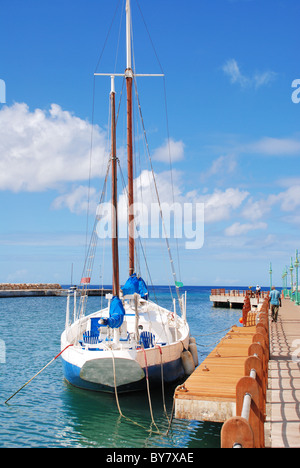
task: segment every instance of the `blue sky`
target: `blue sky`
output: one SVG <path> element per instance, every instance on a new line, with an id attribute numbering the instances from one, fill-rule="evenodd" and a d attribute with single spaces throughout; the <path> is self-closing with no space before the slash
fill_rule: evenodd
<path id="1" fill-rule="evenodd" d="M 269 285 L 268 263 L 272 262 L 274 283 L 280 286 L 282 271 L 299 247 L 300 205 L 300 103 L 292 102 L 292 82 L 300 77 L 298 42 L 300 5 L 298 0 L 193 0 L 186 2 L 175 0 L 138 0 L 159 59 L 158 63 L 136 1 L 132 0 L 134 45 L 134 54 L 137 73 L 165 73 L 169 134 L 172 144 L 174 194 L 180 203 L 205 203 L 203 248 L 187 250 L 183 239 L 178 240 L 180 255 L 180 278 L 186 285 Z M 116 55 L 119 33 L 124 34 L 124 14 L 120 30 L 121 1 L 99 67 L 97 65 L 118 1 L 88 0 L 3 0 L 1 4 L 0 27 L 0 79 L 6 83 L 6 103 L 0 103 L 0 190 L 1 212 L 0 249 L 0 282 L 69 282 L 72 262 L 75 282 L 80 281 L 86 245 L 86 198 L 89 170 L 94 72 L 123 72 L 125 47 L 121 41 Z M 162 201 L 170 202 L 170 166 L 164 150 L 168 134 L 165 113 L 163 80 L 159 78 L 137 79 L 155 172 L 162 191 Z M 97 77 L 95 81 L 95 109 L 93 137 L 93 157 L 90 199 L 92 207 L 102 187 L 107 145 L 109 79 Z M 167 284 L 171 279 L 169 262 L 157 240 L 147 240 L 147 249 L 153 282 Z M 102 276 L 105 284 L 112 282 L 108 241 L 103 255 L 102 245 L 95 263 L 94 283 Z M 120 114 L 118 153 L 124 172 L 124 117 Z M 126 281 L 127 259 L 126 242 L 121 239 L 121 282 Z M 176 241 L 170 239 L 174 258 L 177 264 Z M 122 79 L 116 82 L 117 100 L 121 93 Z M 89 217 L 89 228 L 93 223 L 93 216 Z"/>

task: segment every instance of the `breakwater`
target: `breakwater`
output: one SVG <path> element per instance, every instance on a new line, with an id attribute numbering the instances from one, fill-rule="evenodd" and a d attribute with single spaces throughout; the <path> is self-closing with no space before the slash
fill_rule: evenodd
<path id="1" fill-rule="evenodd" d="M 59 296 L 66 296 L 69 289 L 64 289 L 60 284 L 52 283 L 0 283 L 0 298 L 19 297 L 26 297 Z M 100 289 L 89 289 L 85 291 L 85 294 L 91 296 L 103 296 L 107 293 L 111 293 L 111 289 Z M 82 294 L 81 293 L 81 289 L 78 289 L 78 295 Z"/>
<path id="2" fill-rule="evenodd" d="M 32 283 L 1 283 L 0 286 L 0 291 L 7 290 L 11 290 L 9 291 L 15 290 L 19 291 L 20 290 L 25 290 L 23 291 L 30 290 L 45 290 L 62 289 L 62 287 L 60 284 L 56 284 Z"/>

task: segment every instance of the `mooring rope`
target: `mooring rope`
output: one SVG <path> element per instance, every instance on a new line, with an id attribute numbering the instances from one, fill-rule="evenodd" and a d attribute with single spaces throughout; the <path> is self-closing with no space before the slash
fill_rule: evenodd
<path id="1" fill-rule="evenodd" d="M 165 401 L 164 383 L 163 374 L 163 365 L 161 348 L 157 345 L 158 349 L 160 350 L 161 360 L 161 372 L 162 386 L 163 402 L 164 412 L 167 418 L 168 422 L 168 427 L 166 432 L 162 433 L 159 429 L 154 419 L 152 407 L 150 391 L 148 370 L 148 366 L 145 349 L 142 347 L 144 354 L 145 362 L 146 378 L 147 392 L 149 404 L 151 419 L 151 426 L 154 425 L 157 431 L 153 431 L 152 428 L 149 429 L 144 426 L 136 421 L 124 415 L 121 409 L 118 395 L 117 386 L 116 376 L 115 357 L 112 349 L 107 347 L 111 351 L 112 357 L 113 368 L 114 380 L 114 388 L 117 406 L 120 416 L 133 424 L 141 428 L 147 432 L 156 434 L 167 437 L 169 433 L 172 423 L 175 410 L 175 392 L 173 398 L 173 404 L 170 419 L 168 416 Z"/>
<path id="2" fill-rule="evenodd" d="M 116 401 L 118 410 L 121 417 L 122 417 L 133 424 L 138 426 L 145 430 L 147 432 L 153 432 L 152 429 L 148 429 L 139 423 L 124 415 L 122 412 L 119 401 L 117 388 L 116 377 L 115 359 L 114 354 L 111 348 L 109 348 L 112 354 L 113 369 L 114 377 L 114 386 Z M 161 433 L 155 423 L 152 414 L 152 422 L 155 426 L 157 430 L 157 434 L 161 435 Z"/>
<path id="3" fill-rule="evenodd" d="M 229 327 L 222 330 L 218 330 L 220 331 L 204 334 L 193 334 L 194 337 L 204 336 L 208 336 L 220 333 L 225 331 L 233 329 L 231 328 L 233 327 Z"/>
<path id="4" fill-rule="evenodd" d="M 144 354 L 146 374 L 146 380 L 147 390 L 149 405 L 150 412 L 153 425 L 155 426 L 159 434 L 160 432 L 154 420 L 152 408 L 150 391 L 149 382 L 148 367 L 146 354 L 144 346 L 142 345 L 143 354 Z"/>
<path id="5" fill-rule="evenodd" d="M 58 354 L 50 361 L 38 372 L 29 380 L 13 394 L 4 402 L 6 403 L 10 400 L 26 386 L 40 374 L 62 354 L 66 349 L 74 345 L 72 344 L 71 344 L 67 346 Z"/>
<path id="6" fill-rule="evenodd" d="M 163 404 L 164 412 L 169 422 L 169 418 L 167 413 L 165 399 L 164 382 L 163 366 L 162 351 L 161 347 L 157 344 L 156 345 L 160 352 L 161 368 L 161 374 L 162 390 L 162 394 Z"/>

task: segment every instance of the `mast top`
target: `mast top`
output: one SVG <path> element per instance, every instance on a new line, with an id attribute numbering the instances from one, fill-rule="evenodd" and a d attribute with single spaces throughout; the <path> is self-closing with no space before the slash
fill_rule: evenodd
<path id="1" fill-rule="evenodd" d="M 132 66 L 132 59 L 131 36 L 131 5 L 130 0 L 126 0 L 126 8 L 125 6 L 126 14 L 126 68 L 125 73 L 99 73 L 95 72 L 93 76 L 108 76 L 123 77 L 127 78 L 140 77 L 163 77 L 165 74 L 141 74 L 133 73 Z"/>

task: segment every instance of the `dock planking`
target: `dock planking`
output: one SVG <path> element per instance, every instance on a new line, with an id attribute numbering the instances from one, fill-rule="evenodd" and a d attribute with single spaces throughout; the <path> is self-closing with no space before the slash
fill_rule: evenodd
<path id="1" fill-rule="evenodd" d="M 251 344 L 256 331 L 256 326 L 244 327 L 233 326 L 221 341 L 185 382 L 183 386 L 179 386 L 175 391 L 175 417 L 181 419 L 189 419 L 218 422 L 223 422 L 227 419 L 235 415 L 236 407 L 236 387 L 237 383 L 245 374 L 245 361 L 248 356 L 248 349 Z"/>

